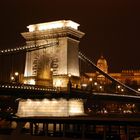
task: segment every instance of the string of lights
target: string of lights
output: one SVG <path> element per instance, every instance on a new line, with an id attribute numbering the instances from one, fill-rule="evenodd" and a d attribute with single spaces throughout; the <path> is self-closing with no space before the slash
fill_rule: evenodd
<path id="1" fill-rule="evenodd" d="M 0 50 L 0 55 L 4 55 L 18 52 L 23 51 L 31 51 L 45 48 L 49 47 L 56 46 L 58 45 L 58 41 L 54 41 L 49 43 L 43 44 L 39 44 L 31 45 L 27 45 L 15 48 L 6 49 Z"/>
<path id="2" fill-rule="evenodd" d="M 43 91 L 49 91 L 53 92 L 57 91 L 56 88 L 50 87 L 43 87 L 35 86 L 31 85 L 33 86 L 29 85 L 20 85 L 6 84 L 0 84 L 0 88 L 4 88 L 5 90 L 5 88 L 12 89 L 23 89 L 30 90 Z"/>

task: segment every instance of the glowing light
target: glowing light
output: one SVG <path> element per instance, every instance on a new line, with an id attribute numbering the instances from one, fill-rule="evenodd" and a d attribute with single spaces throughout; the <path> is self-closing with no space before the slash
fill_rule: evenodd
<path id="1" fill-rule="evenodd" d="M 90 78 L 89 77 L 89 81 L 92 81 L 94 79 Z"/>
<path id="2" fill-rule="evenodd" d="M 102 89 L 102 86 L 98 87 L 101 89 Z"/>
<path id="3" fill-rule="evenodd" d="M 75 116 L 80 115 L 84 115 L 84 109 L 83 102 L 82 100 L 72 99 L 71 100 L 61 99 L 57 100 L 57 99 L 50 100 L 48 99 L 38 100 L 34 100 L 26 99 L 28 100 L 23 100 L 19 101 L 17 116 L 22 117 L 43 116 L 61 117 Z"/>
<path id="4" fill-rule="evenodd" d="M 70 72 L 68 75 L 69 79 L 71 76 Z"/>
<path id="5" fill-rule="evenodd" d="M 107 110 L 104 110 L 105 115 L 107 112 L 108 114 Z"/>
<path id="6" fill-rule="evenodd" d="M 125 91 L 123 90 L 125 89 L 121 89 L 121 92 Z"/>
<path id="7" fill-rule="evenodd" d="M 69 103 L 69 113 L 71 116 L 75 115 L 73 116 L 83 114 L 83 105 L 81 101 L 82 100 L 78 100 L 72 99 L 74 100 L 70 100 Z"/>
<path id="8" fill-rule="evenodd" d="M 36 84 L 35 79 L 28 79 L 30 80 L 26 80 L 25 79 L 24 84 L 35 85 Z"/>
<path id="9" fill-rule="evenodd" d="M 82 84 L 83 87 L 87 87 L 87 84 Z"/>
<path id="10" fill-rule="evenodd" d="M 35 85 L 35 80 L 33 79 L 32 78 L 29 82 L 30 85 Z"/>
<path id="11" fill-rule="evenodd" d="M 61 87 L 62 83 L 62 81 L 60 80 L 56 80 L 55 86 L 57 87 Z"/>
<path id="12" fill-rule="evenodd" d="M 97 82 L 95 82 L 94 84 L 96 87 L 97 83 Z"/>
<path id="13" fill-rule="evenodd" d="M 52 22 L 42 23 L 38 24 L 30 25 L 27 27 L 29 30 L 29 32 L 32 32 L 37 30 L 41 31 L 46 30 L 60 28 L 69 27 L 77 30 L 79 25 L 79 24 L 76 23 L 70 20 L 59 20 L 61 21 L 56 21 Z"/>
<path id="14" fill-rule="evenodd" d="M 27 84 L 27 81 L 25 79 L 23 83 L 26 84 Z"/>
<path id="15" fill-rule="evenodd" d="M 35 31 L 35 26 L 29 25 L 31 26 L 26 27 L 29 28 L 29 32 L 31 32 Z"/>
<path id="16" fill-rule="evenodd" d="M 12 81 L 15 80 L 15 79 L 12 75 L 11 78 Z"/>
<path id="17" fill-rule="evenodd" d="M 20 74 L 17 72 L 15 72 L 15 76 L 18 76 Z"/>
<path id="18" fill-rule="evenodd" d="M 138 88 L 139 93 L 140 92 L 140 88 Z"/>
<path id="19" fill-rule="evenodd" d="M 121 88 L 120 84 L 119 86 L 118 84 L 117 88 Z"/>

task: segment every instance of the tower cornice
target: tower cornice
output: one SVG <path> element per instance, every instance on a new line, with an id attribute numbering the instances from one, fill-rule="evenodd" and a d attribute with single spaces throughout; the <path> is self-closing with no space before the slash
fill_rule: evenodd
<path id="1" fill-rule="evenodd" d="M 77 38 L 81 38 L 86 34 L 78 30 L 74 29 L 70 27 L 62 27 L 64 28 L 60 28 L 45 30 L 41 31 L 27 32 L 21 33 L 22 35 L 27 41 L 30 40 L 46 39 L 54 38 L 58 37 L 57 38 L 69 36 L 70 35 Z"/>

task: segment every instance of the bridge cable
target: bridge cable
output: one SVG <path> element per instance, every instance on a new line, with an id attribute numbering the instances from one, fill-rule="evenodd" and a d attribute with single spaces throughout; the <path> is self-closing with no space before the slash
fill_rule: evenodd
<path id="1" fill-rule="evenodd" d="M 31 51 L 37 50 L 49 47 L 56 46 L 60 43 L 57 41 L 53 41 L 53 42 L 41 44 L 27 45 L 26 45 L 19 47 L 7 49 L 0 50 L 0 55 L 5 55 L 13 53 Z"/>

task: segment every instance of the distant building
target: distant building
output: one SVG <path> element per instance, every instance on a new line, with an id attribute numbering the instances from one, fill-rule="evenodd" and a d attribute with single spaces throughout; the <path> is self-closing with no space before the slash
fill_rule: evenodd
<path id="1" fill-rule="evenodd" d="M 123 70 L 119 73 L 109 73 L 108 70 L 108 66 L 107 61 L 101 54 L 101 56 L 97 61 L 97 67 L 98 67 L 106 73 L 108 73 L 110 76 L 123 83 L 133 87 L 136 89 L 139 87 L 140 87 L 140 70 Z M 95 81 L 96 81 L 101 84 L 104 85 L 110 83 L 109 80 L 102 75 L 98 72 L 92 72 L 94 73 L 90 72 L 92 73 L 86 73 L 86 75 L 87 75 Z"/>

